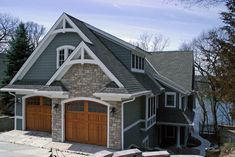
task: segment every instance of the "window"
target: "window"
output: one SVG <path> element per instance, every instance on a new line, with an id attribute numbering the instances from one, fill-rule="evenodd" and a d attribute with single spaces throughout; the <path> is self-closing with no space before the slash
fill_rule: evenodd
<path id="1" fill-rule="evenodd" d="M 165 95 L 165 107 L 176 107 L 176 93 L 172 92 L 166 92 Z"/>
<path id="2" fill-rule="evenodd" d="M 137 72 L 144 72 L 144 58 L 134 54 L 132 54 L 132 71 Z"/>
<path id="3" fill-rule="evenodd" d="M 66 45 L 67 46 L 62 46 L 57 48 L 57 68 L 59 68 L 65 61 L 72 53 L 75 48 L 74 46 Z"/>
<path id="4" fill-rule="evenodd" d="M 156 111 L 157 107 L 156 109 L 157 105 L 157 96 L 153 96 L 151 97 L 147 97 L 146 108 L 146 127 L 147 129 L 153 126 L 156 122 Z"/>

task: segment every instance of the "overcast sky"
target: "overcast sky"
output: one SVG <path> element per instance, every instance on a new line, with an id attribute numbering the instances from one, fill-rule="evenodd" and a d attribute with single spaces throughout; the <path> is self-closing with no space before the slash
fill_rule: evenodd
<path id="1" fill-rule="evenodd" d="M 145 32 L 154 33 L 161 33 L 170 40 L 170 44 L 167 50 L 177 50 L 182 42 L 186 42 L 197 36 L 202 32 L 214 27 L 220 26 L 221 24 L 219 13 L 224 8 L 220 6 L 210 8 L 201 8 L 197 7 L 189 8 L 171 3 L 167 3 L 166 0 L 55 0 L 1 0 L 0 9 L 0 13 L 8 13 L 14 16 L 18 17 L 24 21 L 33 21 L 43 25 L 49 30 L 62 13 L 65 12 L 79 19 L 129 42 L 137 39 L 141 33 Z"/>

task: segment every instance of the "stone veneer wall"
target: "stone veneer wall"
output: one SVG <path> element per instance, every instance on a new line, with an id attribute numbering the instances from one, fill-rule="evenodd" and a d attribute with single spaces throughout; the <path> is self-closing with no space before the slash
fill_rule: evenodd
<path id="1" fill-rule="evenodd" d="M 112 107 L 115 107 L 116 111 L 114 114 L 110 113 L 109 126 L 109 147 L 115 149 L 121 149 L 121 136 L 122 138 L 121 131 L 121 102 L 108 102 L 110 105 L 110 111 Z"/>
<path id="2" fill-rule="evenodd" d="M 59 106 L 56 108 L 53 107 L 53 104 L 60 104 L 61 102 L 61 100 L 59 99 L 52 99 L 52 141 L 57 142 L 61 141 L 62 137 L 62 128 L 61 113 L 61 105 L 57 105 Z"/>
<path id="3" fill-rule="evenodd" d="M 70 97 L 82 97 L 80 96 L 87 97 L 93 97 L 93 93 L 97 92 L 101 89 L 107 84 L 112 81 L 104 74 L 104 72 L 99 67 L 98 65 L 89 64 L 85 64 L 81 65 L 82 64 L 76 64 L 71 67 L 63 77 L 61 80 L 61 81 L 64 85 L 69 91 L 70 93 Z"/>
<path id="4" fill-rule="evenodd" d="M 77 97 L 94 97 L 93 93 L 97 92 L 101 89 L 107 84 L 111 81 L 99 67 L 98 65 L 86 64 L 82 65 L 80 64 L 76 64 L 71 67 L 63 77 L 61 81 L 65 87 L 69 92 L 69 96 L 70 98 Z M 121 102 L 106 102 L 110 104 L 110 108 L 115 107 L 117 111 L 112 115 L 110 112 L 109 127 L 109 147 L 115 149 L 121 149 Z M 61 105 L 56 109 L 52 108 L 52 137 L 53 141 L 61 141 L 62 132 L 61 129 Z M 53 104 L 55 103 L 59 103 L 61 102 L 57 99 L 53 99 Z"/>

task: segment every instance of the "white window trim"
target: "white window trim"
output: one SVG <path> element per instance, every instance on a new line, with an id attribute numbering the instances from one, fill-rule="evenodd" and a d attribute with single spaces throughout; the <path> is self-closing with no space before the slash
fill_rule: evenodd
<path id="1" fill-rule="evenodd" d="M 57 53 L 57 57 L 56 60 L 57 58 L 56 66 L 58 70 L 59 66 L 60 68 L 59 61 L 60 50 L 64 50 L 64 63 L 65 61 L 68 57 L 69 55 L 69 49 L 75 50 L 74 49 L 76 48 L 74 46 L 68 45 L 64 45 L 62 46 L 61 46 L 56 49 Z"/>
<path id="2" fill-rule="evenodd" d="M 165 95 L 165 107 L 171 108 L 175 108 L 176 106 L 176 93 L 174 92 L 166 92 Z M 169 95 L 173 95 L 174 97 L 174 106 L 168 105 L 167 104 L 167 96 Z"/>
<path id="3" fill-rule="evenodd" d="M 140 57 L 142 61 L 142 57 L 144 59 L 144 63 L 143 64 L 145 63 L 145 57 L 138 55 L 134 53 L 132 53 L 131 56 L 131 71 L 134 72 L 143 73 L 146 71 L 144 70 L 145 68 L 145 65 L 144 68 L 144 69 L 138 69 L 140 68 L 136 69 L 138 68 L 133 68 L 132 65 L 132 59 L 133 61 L 132 56 L 133 55 Z M 134 64 L 136 65 L 136 58 L 134 61 L 135 63 Z"/>
<path id="4" fill-rule="evenodd" d="M 58 80 L 62 78 L 62 77 L 72 65 L 73 64 L 68 64 L 70 63 L 72 59 L 75 55 L 80 53 L 80 50 L 84 51 L 83 50 L 85 49 L 88 54 L 96 63 L 110 79 L 114 81 L 119 87 L 125 87 L 122 84 L 109 70 L 100 60 L 90 49 L 85 43 L 85 42 L 82 41 L 75 49 L 72 53 L 66 60 L 62 66 L 60 66 L 60 67 L 56 72 L 50 79 L 46 84 L 46 85 L 50 85 L 53 81 L 57 79 Z"/>
<path id="5" fill-rule="evenodd" d="M 156 112 L 155 110 L 155 114 L 154 114 L 149 117 L 148 118 L 149 110 L 148 108 L 149 106 L 148 102 L 149 98 L 155 97 L 155 105 L 154 103 L 155 107 L 154 107 L 156 111 L 157 107 L 156 109 L 157 105 L 157 95 L 153 95 L 155 96 L 146 96 L 146 101 L 145 105 L 146 107 L 145 122 L 145 129 L 146 131 L 156 124 Z M 148 126 L 148 121 L 153 120 L 151 119 L 155 119 L 155 120 L 152 124 Z M 151 105 L 150 112 L 151 112 L 152 107 Z"/>

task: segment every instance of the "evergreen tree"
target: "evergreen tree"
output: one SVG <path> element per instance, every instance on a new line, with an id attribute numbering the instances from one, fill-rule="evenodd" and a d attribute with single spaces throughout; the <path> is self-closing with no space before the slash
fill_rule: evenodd
<path id="1" fill-rule="evenodd" d="M 7 68 L 5 72 L 5 76 L 2 81 L 0 86 L 4 86 L 8 84 L 18 71 L 33 51 L 33 47 L 31 43 L 30 45 L 30 38 L 28 37 L 28 33 L 23 23 L 20 23 L 16 30 L 15 35 L 14 35 L 9 43 L 9 47 L 6 54 L 6 62 Z M 13 107 L 14 101 L 12 100 L 14 100 L 11 95 L 5 93 L 1 96 L 2 98 L 3 106 L 2 110 L 5 112 L 8 112 L 8 109 Z"/>

